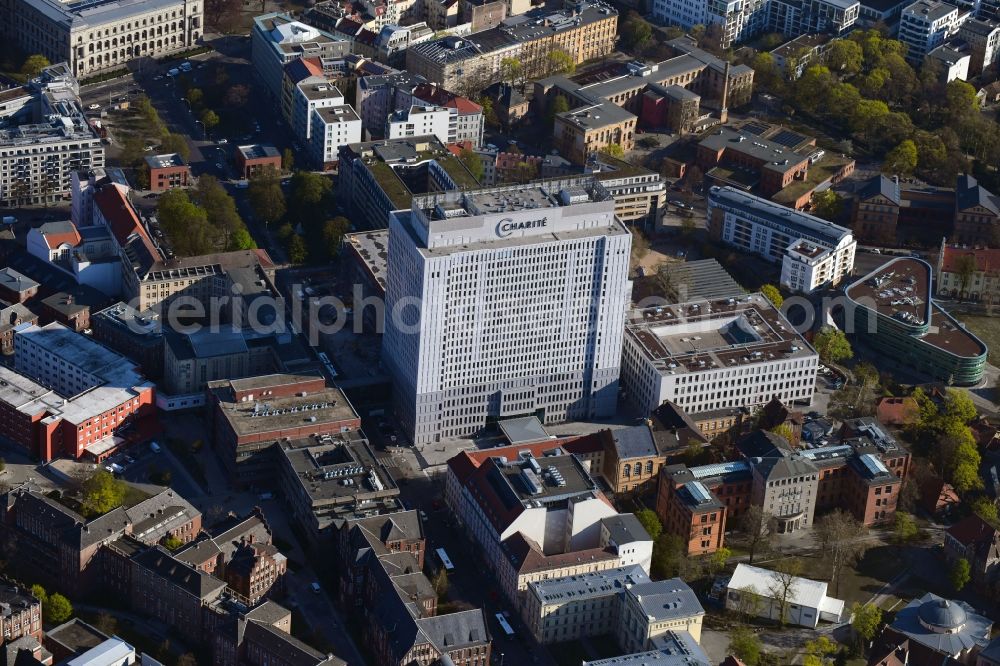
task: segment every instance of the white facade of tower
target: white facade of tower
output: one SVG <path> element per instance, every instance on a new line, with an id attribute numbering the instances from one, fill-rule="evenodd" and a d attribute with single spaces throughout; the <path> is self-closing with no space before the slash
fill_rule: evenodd
<path id="1" fill-rule="evenodd" d="M 574 179 L 543 187 L 529 185 L 416 197 L 412 211 L 395 211 L 390 222 L 386 315 L 383 358 L 395 380 L 398 415 L 415 444 L 471 435 L 495 419 L 532 413 L 550 422 L 610 416 L 616 407 L 623 332 L 631 285 L 628 277 L 631 235 L 614 214 L 614 202 L 596 180 Z"/>

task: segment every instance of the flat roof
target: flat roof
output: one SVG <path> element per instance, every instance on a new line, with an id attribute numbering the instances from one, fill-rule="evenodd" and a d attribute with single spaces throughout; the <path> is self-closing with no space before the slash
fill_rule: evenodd
<path id="1" fill-rule="evenodd" d="M 339 388 L 327 387 L 322 391 L 309 393 L 305 396 L 295 396 L 276 398 L 262 397 L 258 400 L 243 402 L 233 402 L 221 401 L 218 406 L 219 411 L 238 436 L 277 431 L 298 427 L 319 427 L 323 425 L 359 418 L 350 404 Z M 256 382 L 257 378 L 244 380 Z"/>
<path id="2" fill-rule="evenodd" d="M 651 581 L 640 565 L 633 565 L 613 569 L 541 580 L 530 583 L 532 590 L 544 605 L 578 602 L 590 599 L 621 594 L 628 586 Z"/>
<path id="3" fill-rule="evenodd" d="M 540 420 L 534 416 L 506 419 L 498 421 L 498 426 L 510 444 L 516 444 L 524 442 L 534 442 L 551 438 L 552 437 L 544 428 Z"/>
<path id="4" fill-rule="evenodd" d="M 150 168 L 162 168 L 178 167 L 186 165 L 183 158 L 177 153 L 146 156 L 145 161 Z"/>
<path id="5" fill-rule="evenodd" d="M 851 230 L 811 215 L 794 210 L 764 198 L 743 192 L 731 187 L 711 187 L 709 197 L 710 206 L 721 206 L 736 210 L 747 217 L 756 218 L 789 231 L 793 235 L 815 242 L 821 242 L 835 248 L 847 237 L 852 235 Z"/>
<path id="6" fill-rule="evenodd" d="M 347 502 L 366 496 L 375 496 L 389 497 L 398 495 L 398 488 L 384 466 L 378 461 L 368 443 L 358 431 L 334 435 L 322 435 L 281 443 L 279 449 L 283 458 L 293 473 L 302 490 L 309 498 L 314 508 L 322 510 L 325 505 Z"/>
<path id="7" fill-rule="evenodd" d="M 731 150 L 755 159 L 761 162 L 760 168 L 770 171 L 781 173 L 797 168 L 804 162 L 808 160 L 808 155 L 802 154 L 789 149 L 787 145 L 737 129 L 723 127 L 712 131 L 709 135 L 700 141 L 699 145 L 715 151 L 727 151 Z"/>
<path id="8" fill-rule="evenodd" d="M 327 124 L 341 123 L 352 121 L 360 121 L 360 118 L 351 105 L 340 105 L 329 107 L 323 107 L 312 110 L 314 114 L 318 114 L 321 119 Z"/>
<path id="9" fill-rule="evenodd" d="M 712 301 L 700 301 L 632 310 L 624 334 L 633 339 L 647 360 L 663 375 L 682 374 L 749 365 L 781 359 L 815 357 L 816 353 L 808 343 L 763 295 L 757 293 Z"/>
<path id="10" fill-rule="evenodd" d="M 918 339 L 959 357 L 976 358 L 988 353 L 986 345 L 948 313 L 934 302 L 931 293 L 932 269 L 924 260 L 907 257 L 901 257 L 889 261 L 847 287 L 846 292 L 848 297 L 863 306 L 870 308 L 873 302 L 878 314 L 910 327 Z M 920 332 L 926 325 L 926 333 Z"/>
<path id="11" fill-rule="evenodd" d="M 384 290 L 386 286 L 387 266 L 387 254 L 389 231 L 386 229 L 348 234 L 344 236 L 345 241 L 352 247 L 364 263 L 373 278 Z"/>
<path id="12" fill-rule="evenodd" d="M 280 153 L 273 145 L 265 144 L 251 144 L 238 146 L 238 150 L 246 160 L 280 157 Z"/>

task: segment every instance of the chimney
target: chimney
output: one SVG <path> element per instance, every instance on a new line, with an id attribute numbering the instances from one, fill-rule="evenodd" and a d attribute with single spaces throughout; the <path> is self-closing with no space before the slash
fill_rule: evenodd
<path id="1" fill-rule="evenodd" d="M 728 99 L 730 80 L 730 71 L 731 65 L 729 61 L 725 62 L 723 87 L 720 105 L 720 120 L 722 123 L 726 123 L 728 119 Z"/>

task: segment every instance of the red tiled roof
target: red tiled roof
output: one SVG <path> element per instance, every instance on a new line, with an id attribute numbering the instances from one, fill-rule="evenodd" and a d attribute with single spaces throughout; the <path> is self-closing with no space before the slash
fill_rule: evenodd
<path id="1" fill-rule="evenodd" d="M 112 233 L 121 247 L 125 247 L 128 240 L 133 234 L 137 234 L 147 249 L 151 257 L 159 257 L 159 254 L 140 221 L 135 211 L 127 199 L 124 189 L 117 185 L 111 185 L 103 188 L 94 195 L 94 201 L 107 221 Z"/>
<path id="2" fill-rule="evenodd" d="M 473 148 L 471 141 L 465 141 L 461 142 L 453 143 L 446 144 L 446 148 L 455 156 L 459 156 L 463 150 L 472 150 Z"/>
<path id="3" fill-rule="evenodd" d="M 880 399 L 877 405 L 877 419 L 882 423 L 890 425 L 903 425 L 915 423 L 919 415 L 919 408 L 915 399 L 911 397 L 885 397 Z"/>
<path id="4" fill-rule="evenodd" d="M 956 272 L 958 258 L 969 255 L 974 256 L 978 270 L 995 273 L 1000 272 L 1000 248 L 966 248 L 951 246 L 945 246 L 942 261 L 942 268 L 944 272 Z"/>
<path id="5" fill-rule="evenodd" d="M 547 451 L 557 448 L 562 448 L 566 453 L 581 454 L 601 450 L 600 432 L 589 435 L 559 439 L 548 439 L 533 443 L 510 445 L 488 449 L 469 451 L 463 451 L 449 459 L 447 463 L 460 483 L 464 484 L 471 474 L 490 458 L 499 457 L 505 457 L 511 460 L 517 458 L 521 451 L 530 451 L 533 456 L 540 457 Z"/>
<path id="6" fill-rule="evenodd" d="M 74 247 L 80 243 L 81 238 L 75 227 L 70 231 L 59 233 L 53 233 L 44 235 L 44 239 L 49 249 L 55 249 L 64 243 Z"/>
<path id="7" fill-rule="evenodd" d="M 997 537 L 997 530 L 978 516 L 976 515 L 971 515 L 960 521 L 948 529 L 947 534 L 965 546 L 976 544 L 992 543 Z"/>
<path id="8" fill-rule="evenodd" d="M 477 113 L 482 111 L 482 107 L 469 99 L 448 91 L 433 83 L 424 83 L 415 87 L 412 94 L 414 97 L 434 105 L 450 108 L 455 108 L 462 113 Z"/>

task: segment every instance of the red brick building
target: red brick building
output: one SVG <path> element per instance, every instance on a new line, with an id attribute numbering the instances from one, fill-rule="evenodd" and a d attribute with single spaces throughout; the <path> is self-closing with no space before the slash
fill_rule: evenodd
<path id="1" fill-rule="evenodd" d="M 281 155 L 274 146 L 261 144 L 239 146 L 236 151 L 236 163 L 237 171 L 241 178 L 248 179 L 262 174 L 271 169 L 276 175 L 281 172 L 282 165 Z"/>
<path id="2" fill-rule="evenodd" d="M 177 187 L 185 187 L 191 184 L 191 178 L 190 169 L 181 156 L 175 153 L 150 156 L 145 158 L 149 179 L 149 189 L 154 192 L 160 192 Z"/>
<path id="3" fill-rule="evenodd" d="M 40 285 L 34 280 L 9 267 L 0 269 L 0 299 L 10 304 L 17 303 L 22 304 L 37 295 Z"/>
<path id="4" fill-rule="evenodd" d="M 360 419 L 343 393 L 335 388 L 327 387 L 323 376 L 311 375 L 275 374 L 236 380 L 221 380 L 208 383 L 208 407 L 213 427 L 214 445 L 235 482 L 242 485 L 275 483 L 276 462 L 270 447 L 286 438 L 292 440 L 307 438 L 314 435 L 333 434 L 361 429 Z"/>

